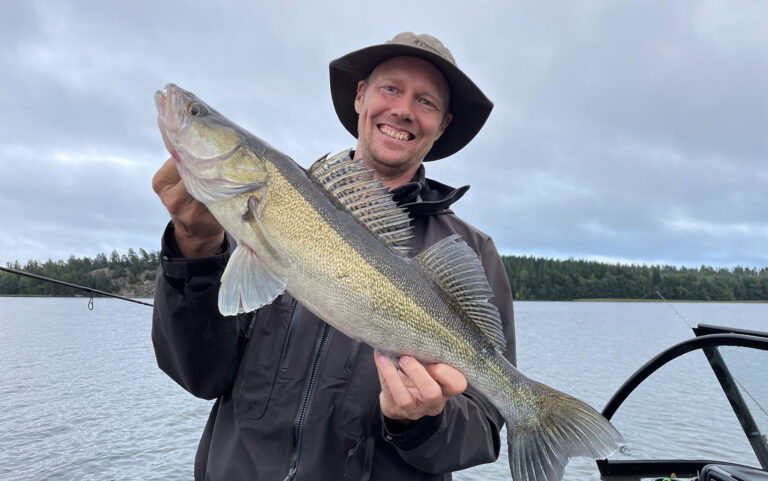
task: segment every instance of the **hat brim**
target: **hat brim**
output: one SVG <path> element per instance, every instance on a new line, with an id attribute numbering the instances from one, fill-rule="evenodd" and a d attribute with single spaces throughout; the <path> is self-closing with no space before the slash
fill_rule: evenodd
<path id="1" fill-rule="evenodd" d="M 451 93 L 449 109 L 453 117 L 445 131 L 425 157 L 425 161 L 437 160 L 454 154 L 470 142 L 483 127 L 494 105 L 473 82 L 457 67 L 449 61 L 434 53 L 417 47 L 393 43 L 388 43 L 364 48 L 348 54 L 335 60 L 330 63 L 330 84 L 332 98 L 337 115 L 344 126 L 354 137 L 358 138 L 358 115 L 354 106 L 358 82 L 368 77 L 374 68 L 386 59 L 398 56 L 413 56 L 422 58 L 431 62 L 439 69 L 448 82 Z"/>

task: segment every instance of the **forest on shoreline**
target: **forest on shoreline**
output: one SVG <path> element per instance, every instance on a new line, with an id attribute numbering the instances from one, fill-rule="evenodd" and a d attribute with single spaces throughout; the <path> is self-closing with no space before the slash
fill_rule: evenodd
<path id="1" fill-rule="evenodd" d="M 572 259 L 564 260 L 504 255 L 502 259 L 516 300 L 548 300 L 615 299 L 638 300 L 657 299 L 703 301 L 768 301 L 768 268 L 735 267 L 731 269 L 703 266 L 696 268 L 655 265 L 636 265 L 614 264 Z M 102 252 L 94 258 L 70 256 L 67 260 L 29 261 L 23 265 L 18 262 L 6 264 L 10 268 L 110 293 L 133 297 L 153 297 L 154 279 L 160 260 L 160 253 L 129 249 L 127 254 L 120 255 L 115 250 L 108 256 Z M 79 290 L 0 271 L 0 296 L 62 296 L 83 295 Z"/>
<path id="2" fill-rule="evenodd" d="M 515 297 L 519 300 L 627 299 L 634 300 L 657 299 L 703 301 L 768 301 L 768 268 L 757 269 L 738 266 L 732 269 L 703 266 L 696 268 L 654 265 L 636 265 L 612 264 L 581 260 L 559 260 L 520 256 L 501 256 Z"/>
<path id="3" fill-rule="evenodd" d="M 100 252 L 95 258 L 71 256 L 66 260 L 40 262 L 33 259 L 24 264 L 17 262 L 6 264 L 8 268 L 105 292 L 130 297 L 153 297 L 155 272 L 159 266 L 160 256 L 159 251 L 149 253 L 143 249 L 135 250 L 129 249 L 127 254 L 120 255 L 115 250 L 109 256 Z M 30 278 L 7 272 L 0 271 L 0 296 L 65 296 L 84 295 L 82 290 Z"/>

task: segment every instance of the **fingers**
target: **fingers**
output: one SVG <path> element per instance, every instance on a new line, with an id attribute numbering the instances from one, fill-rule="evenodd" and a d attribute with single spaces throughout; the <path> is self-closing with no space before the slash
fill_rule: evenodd
<path id="1" fill-rule="evenodd" d="M 162 202 L 172 217 L 184 217 L 185 211 L 190 213 L 186 217 L 194 216 L 200 208 L 192 204 L 196 202 L 188 192 L 182 181 L 177 169 L 173 158 L 169 158 L 154 175 L 152 182 L 153 189 L 160 198 Z M 189 219 L 177 219 L 183 222 Z"/>
<path id="2" fill-rule="evenodd" d="M 224 231 L 222 227 L 204 204 L 193 198 L 188 192 L 178 172 L 173 158 L 168 158 L 153 176 L 152 186 L 171 216 L 174 224 L 174 236 L 178 247 L 184 257 L 206 257 L 215 254 L 224 239 Z"/>
<path id="3" fill-rule="evenodd" d="M 152 182 L 153 190 L 159 195 L 169 187 L 179 183 L 181 180 L 173 158 L 168 158 L 163 164 L 153 177 Z"/>
<path id="4" fill-rule="evenodd" d="M 466 387 L 466 378 L 457 370 L 444 364 L 434 364 L 425 366 L 410 356 L 400 357 L 399 364 L 403 371 L 399 372 L 389 359 L 378 353 L 374 353 L 382 389 L 380 397 L 381 409 L 385 416 L 397 420 L 416 420 L 426 415 L 437 415 L 442 411 L 449 398 L 464 391 Z"/>
<path id="5" fill-rule="evenodd" d="M 426 370 L 429 374 L 437 383 L 441 385 L 443 393 L 449 397 L 463 393 L 467 387 L 467 382 L 466 378 L 461 372 L 449 365 L 440 363 L 425 365 Z"/>

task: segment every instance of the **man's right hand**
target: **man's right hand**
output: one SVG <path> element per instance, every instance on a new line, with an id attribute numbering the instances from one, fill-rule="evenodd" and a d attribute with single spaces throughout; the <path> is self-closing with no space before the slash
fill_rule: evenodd
<path id="1" fill-rule="evenodd" d="M 205 257 L 215 255 L 224 240 L 224 230 L 205 205 L 193 198 L 187 191 L 180 177 L 173 158 L 169 158 L 161 167 L 153 177 L 152 187 L 170 214 L 174 224 L 175 240 L 183 256 L 189 258 Z"/>

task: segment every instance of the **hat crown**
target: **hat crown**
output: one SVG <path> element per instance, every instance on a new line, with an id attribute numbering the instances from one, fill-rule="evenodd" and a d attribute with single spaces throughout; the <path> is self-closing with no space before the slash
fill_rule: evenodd
<path id="1" fill-rule="evenodd" d="M 455 66 L 456 62 L 448 48 L 437 38 L 427 34 L 415 34 L 411 32 L 403 32 L 398 34 L 390 41 L 384 43 L 398 44 L 410 46 L 429 51 L 440 56 Z"/>

